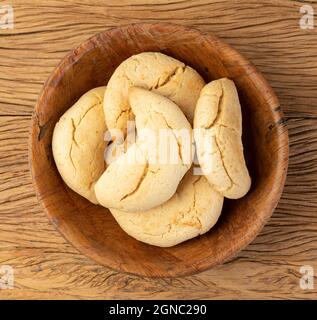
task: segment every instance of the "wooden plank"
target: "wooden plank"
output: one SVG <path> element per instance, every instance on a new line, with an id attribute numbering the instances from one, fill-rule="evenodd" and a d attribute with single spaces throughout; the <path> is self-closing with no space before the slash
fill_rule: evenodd
<path id="1" fill-rule="evenodd" d="M 113 0 L 103 1 L 67 1 L 49 0 L 44 2 L 37 0 L 13 0 L 4 2 L 11 4 L 15 11 L 15 28 L 11 30 L 0 30 L 0 115 L 30 115 L 43 83 L 58 62 L 67 52 L 92 35 L 103 30 L 127 23 L 165 21 L 196 27 L 205 32 L 213 32 L 247 56 L 264 74 L 278 95 L 284 111 L 290 116 L 317 117 L 317 97 L 315 93 L 317 80 L 317 28 L 310 30 L 303 30 L 298 26 L 302 14 L 298 11 L 305 1 L 271 0 L 217 1 L 200 0 L 196 1 L 141 1 L 117 1 Z M 317 4 L 312 4 L 317 12 Z"/>
<path id="2" fill-rule="evenodd" d="M 255 241 L 239 254 L 233 261 L 193 276 L 169 279 L 149 279 L 115 272 L 98 265 L 78 252 L 62 238 L 49 222 L 35 196 L 29 171 L 27 155 L 27 146 L 30 120 L 30 116 L 0 116 L 0 264 L 11 264 L 15 270 L 15 288 L 11 290 L 0 290 L 0 298 L 11 298 L 22 299 L 27 297 L 36 299 L 84 298 L 106 299 L 143 298 L 169 299 L 176 298 L 217 298 L 221 299 L 244 298 L 317 298 L 317 290 L 302 290 L 299 285 L 300 274 L 299 270 L 302 265 L 310 265 L 317 269 L 317 213 L 317 118 L 291 118 L 287 120 L 290 136 L 290 162 L 288 179 L 282 198 L 273 216 Z"/>
<path id="3" fill-rule="evenodd" d="M 15 28 L 11 30 L 0 30 L 0 264 L 11 264 L 15 270 L 15 290 L 0 290 L 0 298 L 122 298 L 222 298 L 317 298 L 316 290 L 303 290 L 299 288 L 300 266 L 311 265 L 317 270 L 316 252 L 317 206 L 317 100 L 316 92 L 317 76 L 317 41 L 316 30 L 302 30 L 299 26 L 300 13 L 299 8 L 305 3 L 312 4 L 317 13 L 316 1 L 262 0 L 189 1 L 179 0 L 172 1 L 156 0 L 116 1 L 112 0 L 68 1 L 11 0 L 0 2 L 13 5 L 15 12 Z M 290 163 L 287 183 L 281 200 L 273 216 L 257 238 L 231 262 L 194 276 L 171 279 L 147 279 L 114 272 L 98 265 L 78 252 L 61 237 L 47 219 L 35 196 L 30 176 L 27 157 L 27 146 L 30 116 L 42 84 L 62 57 L 81 42 L 96 33 L 119 25 L 144 21 L 151 22 L 167 21 L 196 27 L 205 32 L 213 32 L 247 56 L 264 74 L 278 95 L 283 109 L 286 113 L 290 136 Z"/>

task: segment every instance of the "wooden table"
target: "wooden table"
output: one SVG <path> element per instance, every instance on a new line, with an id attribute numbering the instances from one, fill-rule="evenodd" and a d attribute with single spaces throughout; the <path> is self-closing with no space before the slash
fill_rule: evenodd
<path id="1" fill-rule="evenodd" d="M 308 1 L 315 9 L 315 29 L 301 29 L 299 23 L 301 17 L 300 8 L 305 2 L 283 0 L 205 1 L 158 1 L 113 1 L 84 0 L 66 1 L 8 0 L 0 3 L 11 4 L 14 10 L 14 29 L 0 30 L 0 265 L 11 265 L 15 272 L 14 289 L 0 290 L 0 299 L 43 298 L 48 299 L 83 298 L 111 299 L 164 298 L 169 299 L 224 298 L 317 298 L 317 281 L 314 289 L 301 289 L 299 282 L 301 277 L 300 266 L 309 265 L 317 270 L 317 2 Z M 95 263 L 81 254 L 63 239 L 49 222 L 36 198 L 29 171 L 27 147 L 31 114 L 42 84 L 59 61 L 68 51 L 90 36 L 105 29 L 124 24 L 142 21 L 166 21 L 196 27 L 204 31 L 212 32 L 239 50 L 255 64 L 268 80 L 278 95 L 285 115 L 290 137 L 290 161 L 288 178 L 282 198 L 273 216 L 258 237 L 232 261 L 197 275 L 171 279 L 156 279 L 142 278 L 112 271 Z"/>

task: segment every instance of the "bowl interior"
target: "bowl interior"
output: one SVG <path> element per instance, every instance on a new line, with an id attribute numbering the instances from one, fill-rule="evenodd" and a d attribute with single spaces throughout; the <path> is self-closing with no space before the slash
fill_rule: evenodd
<path id="1" fill-rule="evenodd" d="M 251 241 L 261 229 L 272 213 L 280 197 L 286 176 L 288 156 L 288 138 L 277 99 L 272 90 L 259 72 L 249 62 L 233 49 L 212 35 L 199 33 L 199 31 L 169 24 L 137 24 L 110 30 L 96 35 L 82 44 L 65 57 L 46 82 L 38 101 L 32 121 L 32 132 L 30 140 L 30 163 L 37 194 L 47 213 L 53 223 L 66 239 L 82 252 L 99 263 L 114 269 L 130 273 L 155 277 L 192 274 L 228 260 Z M 51 143 L 53 129 L 60 116 L 84 93 L 92 88 L 106 84 L 116 67 L 125 59 L 132 55 L 144 51 L 159 51 L 176 58 L 195 68 L 204 78 L 206 82 L 222 77 L 227 77 L 233 80 L 237 86 L 242 107 L 243 119 L 243 139 L 246 159 L 252 180 L 251 190 L 244 198 L 233 201 L 225 200 L 223 212 L 216 226 L 206 234 L 171 248 L 160 248 L 144 244 L 135 240 L 123 232 L 107 209 L 92 204 L 68 188 L 63 182 L 57 170 L 52 156 Z"/>

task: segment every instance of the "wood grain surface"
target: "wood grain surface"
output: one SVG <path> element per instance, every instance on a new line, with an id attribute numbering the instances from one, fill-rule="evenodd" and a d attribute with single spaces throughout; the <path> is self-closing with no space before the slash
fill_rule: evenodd
<path id="1" fill-rule="evenodd" d="M 317 273 L 317 71 L 317 16 L 314 30 L 302 30 L 299 25 L 301 4 L 310 3 L 317 13 L 317 3 L 313 1 L 302 2 L 281 0 L 209 1 L 90 1 L 58 1 L 13 0 L 0 2 L 14 6 L 15 25 L 13 30 L 0 30 L 0 265 L 9 264 L 15 268 L 15 289 L 0 290 L 0 299 L 44 298 L 59 299 L 63 298 L 130 299 L 143 298 L 147 299 L 234 298 L 297 298 L 308 299 L 317 298 L 316 277 L 314 290 L 302 290 L 299 285 L 301 265 L 311 265 Z M 124 24 L 144 21 L 151 22 L 166 21 L 196 27 L 203 31 L 213 32 L 250 59 L 266 77 L 278 96 L 285 115 L 290 137 L 290 160 L 288 178 L 282 198 L 273 216 L 258 237 L 231 262 L 193 276 L 170 279 L 150 279 L 114 272 L 98 265 L 81 254 L 64 240 L 49 222 L 37 200 L 30 176 L 27 153 L 31 114 L 43 83 L 61 58 L 71 49 L 90 36 L 105 29 Z"/>

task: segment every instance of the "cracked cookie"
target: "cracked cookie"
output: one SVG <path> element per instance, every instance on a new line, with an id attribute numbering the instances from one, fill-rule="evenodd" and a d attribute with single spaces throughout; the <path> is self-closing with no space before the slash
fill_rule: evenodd
<path id="1" fill-rule="evenodd" d="M 52 147 L 54 159 L 58 170 L 66 184 L 73 190 L 95 204 L 98 204 L 94 191 L 94 184 L 105 170 L 104 153 L 106 145 L 103 138 L 106 127 L 103 110 L 103 102 L 105 87 L 98 87 L 87 92 L 70 108 L 61 116 L 54 129 L 52 141 Z"/>
<path id="2" fill-rule="evenodd" d="M 223 202 L 223 196 L 214 190 L 208 182 L 206 178 L 202 176 L 194 176 L 190 170 L 184 177 L 178 187 L 177 191 L 170 200 L 156 207 L 146 211 L 136 212 L 125 212 L 114 209 L 110 209 L 111 213 L 124 231 L 128 234 L 136 239 L 145 243 L 161 247 L 169 247 L 173 246 L 207 232 L 215 225 L 221 213 Z"/>
<path id="3" fill-rule="evenodd" d="M 196 149 L 198 160 L 203 173 L 213 187 L 227 198 L 236 199 L 244 196 L 250 190 L 251 181 L 245 161 L 243 151 L 243 146 L 241 138 L 242 132 L 242 123 L 241 108 L 237 91 L 234 82 L 226 78 L 222 78 L 211 82 L 204 87 L 201 92 L 196 106 L 194 122 Z"/>
<path id="4" fill-rule="evenodd" d="M 133 119 L 133 114 L 128 99 L 128 91 L 130 87 L 135 86 L 144 88 L 160 94 L 170 99 L 177 104 L 184 113 L 191 124 L 193 120 L 195 107 L 200 92 L 205 84 L 203 79 L 195 70 L 181 62 L 173 58 L 158 52 L 144 52 L 133 56 L 122 62 L 113 74 L 108 83 L 104 99 L 104 110 L 106 118 L 106 123 L 109 129 L 119 129 L 125 131 L 127 121 Z"/>
<path id="5" fill-rule="evenodd" d="M 189 156 L 184 154 L 183 145 L 187 145 L 192 140 L 187 140 L 184 144 L 174 131 L 183 130 L 188 134 L 189 139 L 191 139 L 192 131 L 190 124 L 183 113 L 175 103 L 163 96 L 142 88 L 132 87 L 129 91 L 129 103 L 135 116 L 137 132 L 138 136 L 136 142 L 128 148 L 126 152 L 110 164 L 95 185 L 95 193 L 99 203 L 104 206 L 109 208 L 113 208 L 125 211 L 137 211 L 148 210 L 163 203 L 172 197 L 175 192 L 180 181 L 191 166 L 192 162 L 191 150 L 189 150 Z M 170 150 L 171 154 L 175 150 L 175 161 L 162 162 L 159 156 L 159 152 L 154 155 L 150 155 L 151 150 L 158 149 L 149 138 L 149 133 L 154 133 L 155 142 L 158 142 L 160 138 L 159 134 L 163 128 L 170 134 L 171 143 L 176 147 Z"/>

